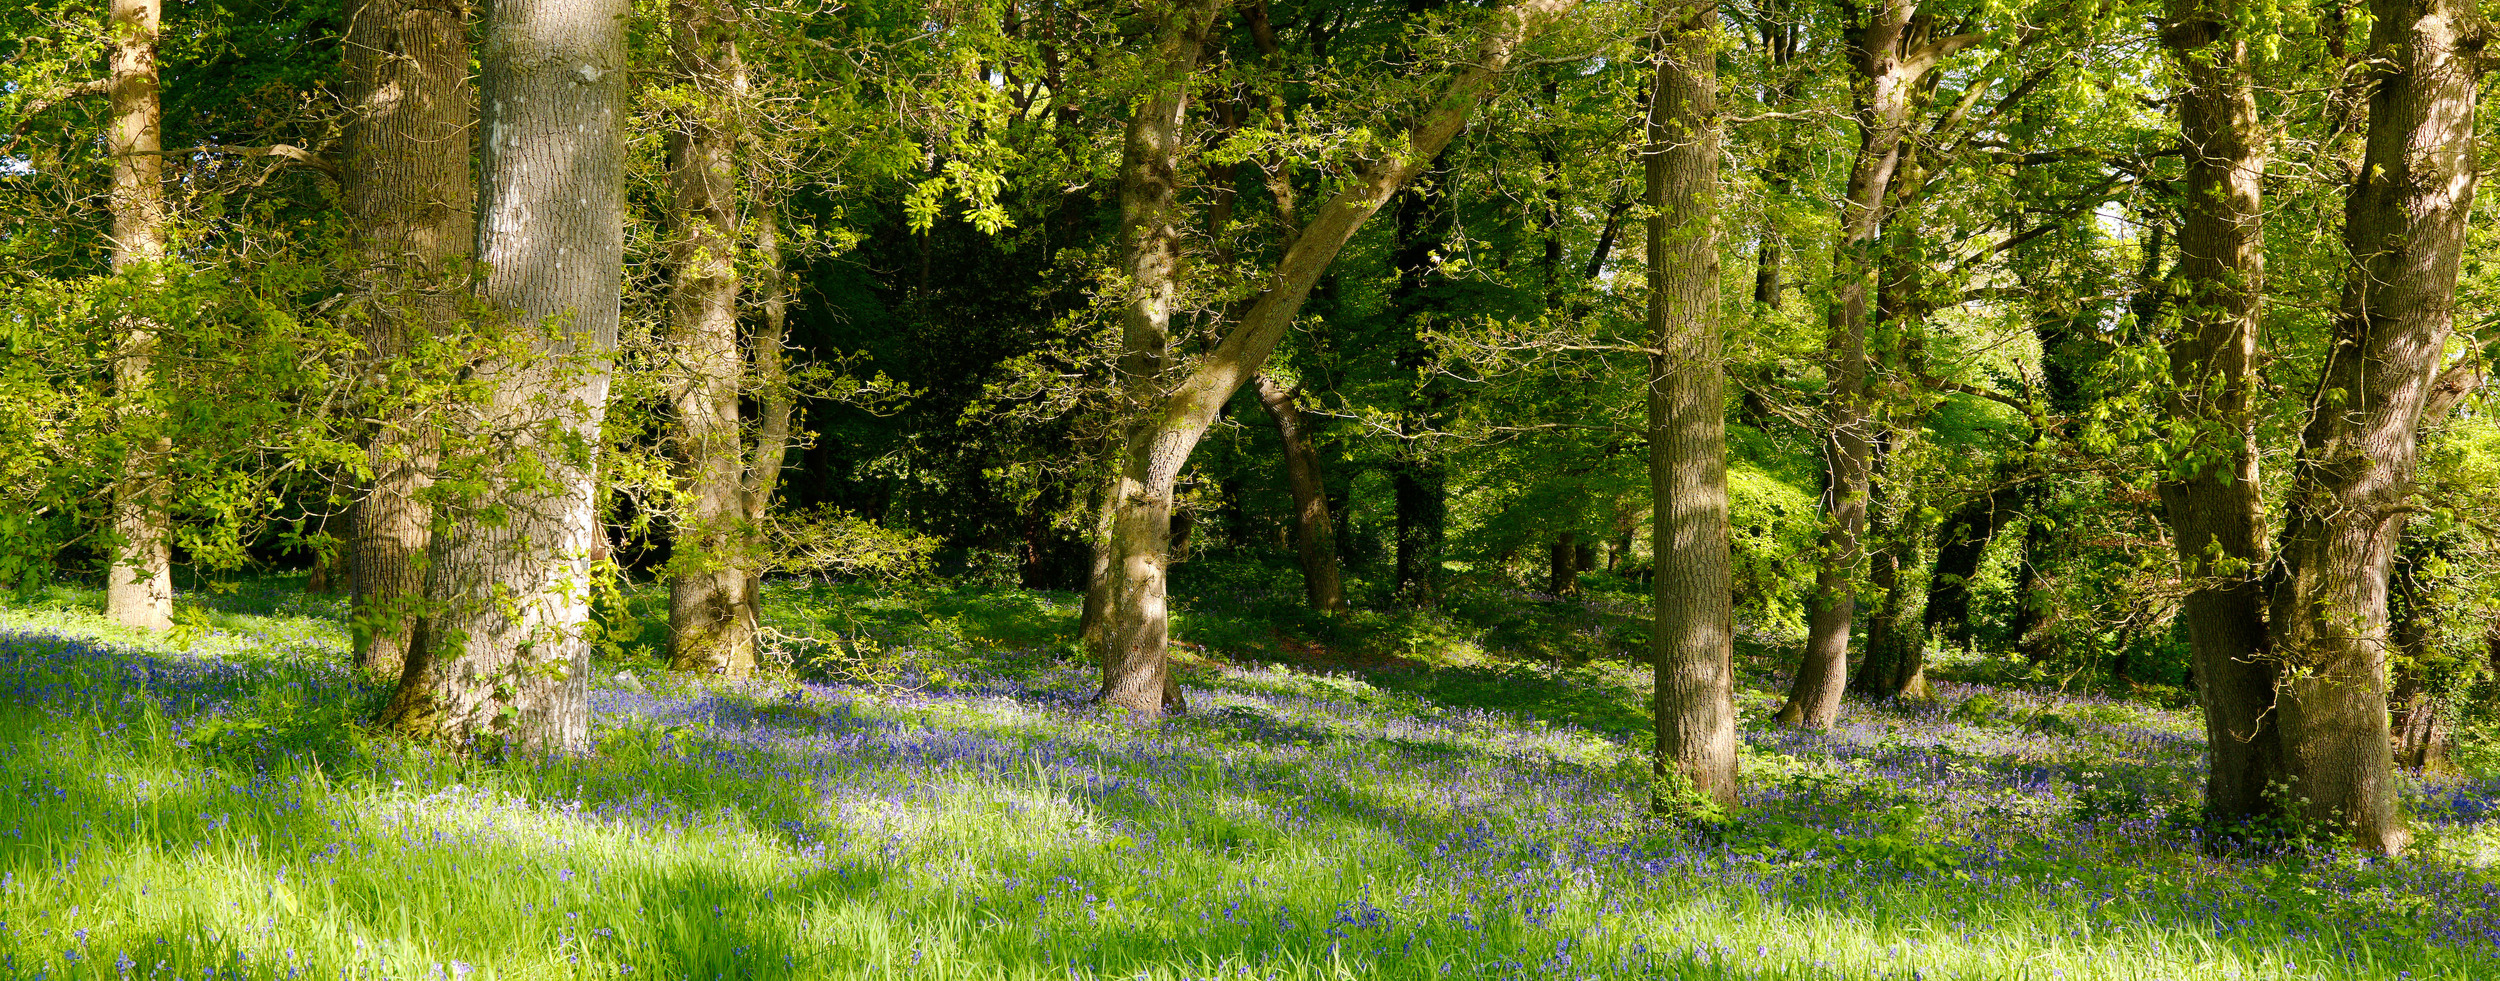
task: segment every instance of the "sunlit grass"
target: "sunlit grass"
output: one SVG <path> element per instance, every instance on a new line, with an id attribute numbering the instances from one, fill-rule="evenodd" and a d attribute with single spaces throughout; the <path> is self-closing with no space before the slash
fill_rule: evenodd
<path id="1" fill-rule="evenodd" d="M 1067 612 L 1057 600 L 957 598 L 952 614 L 888 606 L 888 620 L 987 620 L 903 684 L 602 688 L 594 757 L 483 765 L 367 738 L 352 727 L 375 697 L 348 672 L 328 609 L 271 592 L 231 597 L 179 638 L 141 639 L 108 631 L 72 602 L 6 614 L 0 645 L 0 977 L 771 978 L 2487 978 L 2500 971 L 2483 784 L 2416 794 L 2433 847 L 2392 864 L 2336 854 L 2208 855 L 2167 815 L 2189 806 L 2198 751 L 2192 719 L 2132 704 L 1988 691 L 1993 709 L 1952 712 L 1978 690 L 1947 687 L 1944 704 L 1893 711 L 1852 706 L 1850 724 L 1825 737 L 1747 728 L 1748 824 L 1706 839 L 1646 819 L 1643 748 L 1639 671 L 1615 662 L 1412 670 L 1373 678 L 1201 661 L 1190 673 L 1192 716 L 1141 730 L 1087 712 L 1084 669 L 1050 650 L 980 643 L 979 636 L 1047 645 Z"/>

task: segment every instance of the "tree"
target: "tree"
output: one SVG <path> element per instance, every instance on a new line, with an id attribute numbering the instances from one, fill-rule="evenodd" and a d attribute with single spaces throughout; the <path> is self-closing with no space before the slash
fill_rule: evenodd
<path id="1" fill-rule="evenodd" d="M 469 136 L 476 101 L 468 75 L 470 53 L 463 7 L 429 0 L 363 0 L 350 14 L 345 39 L 346 100 L 352 111 L 343 134 L 340 188 L 364 299 L 363 339 L 372 375 L 404 380 L 411 355 L 428 333 L 460 321 L 476 231 Z M 403 671 L 423 598 L 432 509 L 422 497 L 434 463 L 433 439 L 407 392 L 391 385 L 378 393 L 380 422 L 365 437 L 371 481 L 355 504 L 347 551 L 356 653 L 366 671 L 396 679 Z"/>
<path id="2" fill-rule="evenodd" d="M 1714 60 L 1720 41 L 1716 0 L 1660 5 L 1660 58 L 1652 85 L 1643 158 L 1647 206 L 1650 357 L 1647 399 L 1655 545 L 1653 652 L 1656 771 L 1720 807 L 1737 803 L 1732 610 L 1722 341 L 1718 319 L 1717 183 L 1722 131 Z"/>
<path id="3" fill-rule="evenodd" d="M 1275 424 L 1282 446 L 1281 454 L 1293 503 L 1292 535 L 1298 564 L 1301 568 L 1308 605 L 1318 613 L 1343 613 L 1348 609 L 1337 554 L 1337 546 L 1317 451 L 1313 444 L 1308 422 L 1298 403 L 1299 387 L 1288 387 L 1263 370 L 1252 382 L 1258 399 Z"/>
<path id="4" fill-rule="evenodd" d="M 113 165 L 108 201 L 112 216 L 112 269 L 116 275 L 154 282 L 167 255 L 167 205 L 163 184 L 162 129 L 157 58 L 161 0 L 111 0 L 110 119 L 106 142 Z M 112 553 L 106 586 L 106 612 L 113 621 L 135 628 L 162 630 L 172 626 L 171 532 L 168 483 L 161 471 L 171 450 L 170 441 L 155 430 L 154 414 L 140 407 L 133 425 L 125 426 L 126 447 L 121 477 L 112 488 Z M 137 407 L 147 406 L 156 349 L 157 327 L 142 317 L 130 317 L 124 323 L 112 370 L 118 396 Z"/>
<path id="5" fill-rule="evenodd" d="M 726 0 L 676 0 L 670 6 L 672 68 L 685 103 L 669 136 L 669 170 L 672 279 L 668 314 L 668 358 L 673 366 L 672 400 L 676 427 L 675 454 L 684 495 L 671 546 L 669 627 L 671 668 L 737 677 L 751 673 L 756 661 L 757 606 L 754 531 L 744 494 L 748 468 L 740 425 L 740 383 L 747 367 L 738 342 L 739 303 L 737 173 L 746 78 L 739 51 L 740 13 Z"/>
<path id="6" fill-rule="evenodd" d="M 419 625 L 407 669 L 382 721 L 403 734 L 485 752 L 572 752 L 587 749 L 588 607 L 590 577 L 606 551 L 594 510 L 595 462 L 617 337 L 623 253 L 622 134 L 626 89 L 625 31 L 630 5 L 622 0 L 501 0 L 488 11 L 480 54 L 479 303 L 497 322 L 471 373 L 483 391 L 468 420 L 482 438 L 457 466 L 458 477 L 478 495 L 452 516 L 438 516 L 427 579 L 428 615 Z"/>
<path id="7" fill-rule="evenodd" d="M 2329 349 L 2295 467 L 2277 563 L 2270 574 L 2266 644 L 2280 665 L 2280 737 L 2300 817 L 2343 827 L 2364 850 L 2395 855 L 2411 837 L 2396 807 L 2387 704 L 2388 580 L 2410 499 L 2424 409 L 2437 387 L 2455 315 L 2457 281 L 2477 178 L 2473 121 L 2490 28 L 2472 0 L 2374 0 L 2369 50 L 2374 53 L 2365 151 L 2347 200 L 2344 240 L 2351 259 Z"/>
<path id="8" fill-rule="evenodd" d="M 2262 657 L 2265 627 L 2261 578 L 2265 557 L 2256 446 L 2256 357 L 2264 268 L 2260 226 L 2265 159 L 2246 32 L 2229 0 L 2178 0 L 2162 36 L 2183 78 L 2177 97 L 2187 168 L 2179 231 L 2179 326 L 2169 345 L 2168 415 L 2186 436 L 2171 477 L 2159 489 L 2190 590 L 2179 613 L 2192 646 L 2206 720 L 2210 761 L 2205 807 L 2216 820 L 2235 821 L 2271 814 L 2267 788 L 2284 780 L 2274 718 L 2274 668 Z"/>
<path id="9" fill-rule="evenodd" d="M 1414 118 L 1360 161 L 1341 188 L 1314 209 L 1217 342 L 1183 372 L 1171 364 L 1169 322 L 1177 275 L 1179 235 L 1174 205 L 1188 82 L 1214 14 L 1212 5 L 1195 0 L 1163 9 L 1148 92 L 1137 101 L 1124 149 L 1121 181 L 1124 302 L 1121 364 L 1125 431 L 1107 504 L 1109 531 L 1096 575 L 1104 579 L 1101 628 L 1092 639 L 1105 676 L 1096 700 L 1143 718 L 1159 717 L 1177 691 L 1168 677 L 1165 591 L 1174 482 L 1191 451 L 1226 402 L 1254 375 L 1290 327 L 1315 283 L 1365 221 L 1420 172 L 1461 131 L 1476 103 L 1507 69 L 1524 43 L 1577 5 L 1577 0 L 1525 0 L 1496 9 L 1469 56 Z"/>
<path id="10" fill-rule="evenodd" d="M 1946 57 L 1980 40 L 1974 33 L 1937 37 L 1934 18 L 1918 14 L 1918 0 L 1880 0 L 1870 5 L 1845 4 L 1859 141 L 1842 199 L 1827 312 L 1824 524 L 1805 649 L 1789 698 L 1776 716 L 1780 723 L 1824 729 L 1835 723 L 1848 677 L 1848 649 L 1854 620 L 1857 568 L 1862 559 L 1876 422 L 1872 394 L 1868 333 L 1884 220 L 1924 82 Z"/>

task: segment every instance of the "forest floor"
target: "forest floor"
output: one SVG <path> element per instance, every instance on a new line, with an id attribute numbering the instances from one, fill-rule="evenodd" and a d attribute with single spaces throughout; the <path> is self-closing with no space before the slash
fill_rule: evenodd
<path id="1" fill-rule="evenodd" d="M 2424 842 L 2415 856 L 2380 862 L 2330 848 L 2210 849 L 2180 817 L 2193 808 L 2202 741 L 2192 713 L 2100 696 L 1945 682 L 1929 703 L 1849 706 L 1837 731 L 1813 735 L 1771 728 L 1774 656 L 1749 650 L 1741 696 L 1745 809 L 1728 828 L 1699 831 L 1646 818 L 1647 693 L 1636 604 L 1476 589 L 1433 618 L 1296 619 L 1280 579 L 1206 574 L 1178 613 L 1189 715 L 1141 729 L 1085 708 L 1092 680 L 1072 647 L 1073 598 L 1005 588 L 770 588 L 777 645 L 809 680 L 701 686 L 667 679 L 649 663 L 651 596 L 612 599 L 595 695 L 595 755 L 486 765 L 374 738 L 356 727 L 378 695 L 346 666 L 338 601 L 265 579 L 195 594 L 172 634 L 143 639 L 106 628 L 80 593 L 0 611 L 0 978 L 1145 978 L 2488 979 L 2500 972 L 2500 782 L 2416 781 L 2405 798 Z"/>

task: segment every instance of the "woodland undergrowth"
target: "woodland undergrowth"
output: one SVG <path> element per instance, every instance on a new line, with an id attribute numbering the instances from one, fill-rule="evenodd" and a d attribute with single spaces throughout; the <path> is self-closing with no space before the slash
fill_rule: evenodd
<path id="1" fill-rule="evenodd" d="M 2405 858 L 2377 861 L 2279 836 L 2256 846 L 2209 843 L 2191 820 L 2204 752 L 2193 715 L 2138 700 L 1943 681 L 1931 702 L 1850 705 L 1836 731 L 1810 735 L 1769 726 L 1780 686 L 1764 649 L 1740 688 L 1746 806 L 1719 825 L 1663 824 L 1647 815 L 1647 699 L 1634 606 L 1475 587 L 1435 612 L 1318 620 L 1261 576 L 1206 570 L 1176 616 L 1189 714 L 1147 729 L 1108 719 L 1085 704 L 1092 677 L 1073 644 L 1074 597 L 997 587 L 829 587 L 773 583 L 767 610 L 783 676 L 726 686 L 671 680 L 649 660 L 650 596 L 628 591 L 603 603 L 592 756 L 479 763 L 364 734 L 378 691 L 348 667 L 338 602 L 273 578 L 197 593 L 172 632 L 142 638 L 106 627 L 90 596 L 66 592 L 0 612 L 0 978 L 1447 978 L 2476 979 L 2500 974 L 2500 827 L 2491 779 L 2414 779 L 2405 795 L 2424 844 Z"/>

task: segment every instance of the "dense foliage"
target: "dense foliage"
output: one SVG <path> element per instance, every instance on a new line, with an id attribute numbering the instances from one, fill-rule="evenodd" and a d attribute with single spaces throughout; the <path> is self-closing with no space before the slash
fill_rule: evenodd
<path id="1" fill-rule="evenodd" d="M 29 0 L 0 11 L 0 608 L 0 837 L 0 974 L 923 976 L 2482 977 L 2497 962 L 2488 812 L 2500 751 L 2500 430 L 2485 391 L 2500 314 L 2499 238 L 2473 215 L 2492 28 L 2476 0 L 496 0 Z"/>

